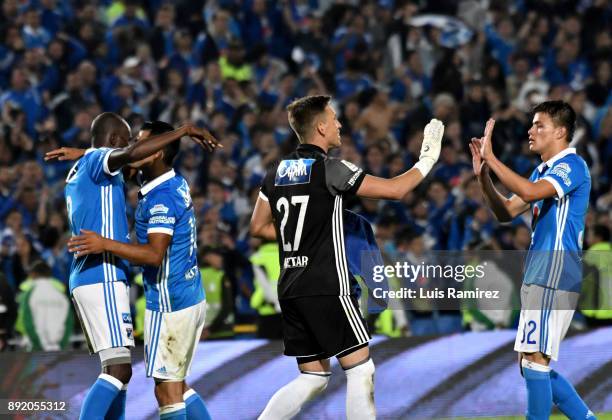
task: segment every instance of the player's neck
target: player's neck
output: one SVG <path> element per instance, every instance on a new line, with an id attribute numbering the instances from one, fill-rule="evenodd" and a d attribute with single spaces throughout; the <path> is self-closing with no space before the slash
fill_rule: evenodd
<path id="1" fill-rule="evenodd" d="M 142 173 L 146 182 L 149 182 L 170 171 L 173 168 L 163 165 L 156 166 L 158 165 L 144 169 L 144 167 Z"/>
<path id="2" fill-rule="evenodd" d="M 316 138 L 303 144 L 307 144 L 316 146 L 320 148 L 327 154 L 329 149 L 330 148 L 328 143 L 322 138 Z"/>
<path id="3" fill-rule="evenodd" d="M 564 142 L 561 144 L 556 144 L 549 149 L 542 153 L 541 156 L 542 162 L 546 162 L 548 161 L 562 151 L 568 148 L 569 144 Z"/>

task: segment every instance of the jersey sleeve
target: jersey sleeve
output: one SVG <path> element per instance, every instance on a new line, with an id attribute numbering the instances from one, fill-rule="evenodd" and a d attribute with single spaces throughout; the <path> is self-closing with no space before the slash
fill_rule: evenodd
<path id="1" fill-rule="evenodd" d="M 335 159 L 325 159 L 325 170 L 326 184 L 328 189 L 332 195 L 355 194 L 359 188 L 366 174 L 361 168 L 345 160 Z"/>
<path id="2" fill-rule="evenodd" d="M 265 201 L 269 202 L 270 198 L 273 188 L 274 184 L 273 175 L 276 173 L 277 165 L 274 165 L 274 168 L 268 171 L 264 177 L 261 188 L 259 192 L 259 198 Z"/>
<path id="3" fill-rule="evenodd" d="M 551 183 L 554 187 L 557 193 L 559 199 L 573 191 L 586 181 L 587 174 L 583 163 L 577 159 L 561 159 L 554 163 L 552 167 L 542 179 Z"/>
<path id="4" fill-rule="evenodd" d="M 146 211 L 147 229 L 147 234 L 156 233 L 163 233 L 171 236 L 174 234 L 174 230 L 178 216 L 176 206 L 172 199 L 171 194 L 163 193 L 161 194 L 155 194 L 149 198 Z"/>
<path id="5" fill-rule="evenodd" d="M 121 169 L 111 172 L 108 167 L 108 160 L 111 153 L 116 149 L 108 148 L 97 148 L 88 153 L 90 155 L 88 161 L 88 171 L 93 181 L 97 183 L 115 176 L 121 172 Z"/>

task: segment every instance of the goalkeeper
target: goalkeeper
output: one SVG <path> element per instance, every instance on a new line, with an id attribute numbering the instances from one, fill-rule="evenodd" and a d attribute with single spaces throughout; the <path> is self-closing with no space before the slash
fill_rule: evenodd
<path id="1" fill-rule="evenodd" d="M 418 185 L 431 170 L 439 157 L 444 126 L 439 120 L 432 120 L 425 128 L 420 158 L 413 168 L 391 179 L 366 175 L 362 169 L 349 162 L 328 157 L 329 150 L 340 146 L 340 125 L 328 96 L 309 96 L 297 100 L 288 106 L 289 121 L 300 142 L 296 151 L 271 168 L 265 177 L 252 217 L 250 230 L 252 235 L 279 242 L 281 269 L 278 283 L 278 297 L 282 315 L 285 355 L 295 357 L 301 374 L 274 394 L 261 415 L 259 420 L 276 420 L 292 418 L 299 412 L 303 404 L 326 388 L 330 377 L 330 357 L 337 358 L 347 377 L 347 416 L 349 420 L 375 418 L 374 391 L 374 365 L 370 357 L 368 343 L 370 337 L 355 295 L 356 280 L 348 268 L 344 237 L 343 198 L 353 195 L 369 198 L 398 200 Z"/>

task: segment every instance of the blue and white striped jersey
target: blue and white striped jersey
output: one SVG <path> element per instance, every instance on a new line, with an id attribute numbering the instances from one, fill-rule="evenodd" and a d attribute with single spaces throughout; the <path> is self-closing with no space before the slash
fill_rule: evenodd
<path id="1" fill-rule="evenodd" d="M 533 172 L 529 180 L 534 182 L 543 179 L 551 183 L 555 188 L 557 196 L 531 203 L 532 216 L 532 239 L 526 262 L 524 284 L 535 284 L 555 289 L 576 292 L 580 291 L 582 276 L 581 254 L 586 214 L 588 210 L 591 181 L 587 163 L 576 152 L 575 148 L 567 148 L 546 162 L 541 163 Z"/>
<path id="2" fill-rule="evenodd" d="M 143 272 L 146 303 L 146 309 L 161 312 L 173 312 L 192 306 L 202 301 L 205 297 L 197 261 L 196 226 L 195 216 L 188 184 L 183 177 L 172 170 L 145 184 L 140 190 L 138 207 L 136 211 L 136 232 L 139 243 L 144 244 L 148 242 L 148 233 L 164 233 L 173 237 L 160 267 L 145 266 Z"/>
<path id="3" fill-rule="evenodd" d="M 65 196 L 70 227 L 73 235 L 79 235 L 82 229 L 94 231 L 105 237 L 123 242 L 129 242 L 129 232 L 125 208 L 124 180 L 120 169 L 111 173 L 108 167 L 108 159 L 113 149 L 105 148 L 87 149 L 85 154 L 71 169 L 66 180 Z M 107 282 L 120 281 L 128 282 L 128 262 L 108 253 L 89 255 L 73 259 L 70 272 L 70 290 L 82 285 Z"/>

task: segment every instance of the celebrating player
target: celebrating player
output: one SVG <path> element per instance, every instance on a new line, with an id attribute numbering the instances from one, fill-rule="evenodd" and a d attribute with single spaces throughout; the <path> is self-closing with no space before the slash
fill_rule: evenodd
<path id="1" fill-rule="evenodd" d="M 131 376 L 131 357 L 129 348 L 134 345 L 127 284 L 127 263 L 108 252 L 97 255 L 75 256 L 72 263 L 70 277 L 70 291 L 91 352 L 99 354 L 102 367 L 102 372 L 84 400 L 80 415 L 80 419 L 103 419 L 107 415 L 113 418 L 122 417 L 125 410 L 126 389 Z M 130 137 L 130 127 L 124 119 L 113 113 L 103 113 L 94 119 L 91 130 L 92 146 L 71 169 L 66 180 L 65 194 L 68 216 L 73 236 L 78 234 L 84 229 L 97 232 L 105 237 L 123 242 L 130 240 L 125 207 L 124 184 L 121 168 L 126 165 L 146 158 L 187 135 L 209 148 L 215 148 L 217 141 L 205 130 L 189 125 L 153 138 L 148 141 L 128 145 Z M 64 156 L 64 152 L 60 149 L 49 153 L 48 158 L 58 158 Z"/>
<path id="2" fill-rule="evenodd" d="M 278 241 L 282 269 L 278 284 L 278 295 L 283 317 L 283 332 L 286 355 L 296 357 L 300 373 L 297 378 L 276 392 L 259 418 L 274 420 L 291 418 L 297 414 L 305 402 L 325 389 L 330 379 L 330 357 L 337 357 L 347 376 L 347 418 L 352 419 L 373 419 L 376 414 L 374 399 L 374 364 L 370 358 L 368 344 L 370 337 L 355 295 L 356 280 L 347 267 L 343 228 L 343 198 L 352 195 L 377 199 L 400 199 L 419 184 L 429 172 L 439 157 L 444 126 L 439 120 L 432 120 L 426 127 L 420 158 L 412 169 L 392 179 L 385 179 L 367 175 L 351 162 L 327 157 L 328 150 L 340 146 L 340 124 L 327 96 L 309 96 L 295 101 L 288 106 L 289 121 L 300 142 L 297 150 L 272 168 L 264 179 L 251 222 L 251 235 Z"/>
<path id="3" fill-rule="evenodd" d="M 576 114 L 568 104 L 561 101 L 548 101 L 535 106 L 532 125 L 528 132 L 530 150 L 540 155 L 542 162 L 533 172 L 528 180 L 515 173 L 497 159 L 492 150 L 491 139 L 495 120 L 488 120 L 483 139 L 473 139 L 470 145 L 475 173 L 478 177 L 486 200 L 499 221 L 507 222 L 531 208 L 533 215 L 533 232 L 526 263 L 526 270 L 521 291 L 521 311 L 515 346 L 526 383 L 528 396 L 527 419 L 549 419 L 553 402 L 571 419 L 594 419 L 595 417 L 568 381 L 549 367 L 550 359 L 557 360 L 560 344 L 570 325 L 580 289 L 581 275 L 579 252 L 581 251 L 585 217 L 587 212 L 591 183 L 588 167 L 584 161 L 569 144 L 573 134 Z M 508 199 L 496 190 L 490 177 L 491 170 L 514 195 Z"/>
<path id="4" fill-rule="evenodd" d="M 204 324 L 206 308 L 206 302 L 197 261 L 196 226 L 194 211 L 187 182 L 171 168 L 179 149 L 179 142 L 168 144 L 162 151 L 139 163 L 145 183 L 139 194 L 139 201 L 136 213 L 136 230 L 139 244 L 130 244 L 104 237 L 92 231 L 82 230 L 82 235 L 73 237 L 69 242 L 69 250 L 79 256 L 108 253 L 143 267 L 146 304 L 145 323 L 145 359 L 147 376 L 155 378 L 155 395 L 159 404 L 161 418 L 184 419 L 210 419 L 202 398 L 185 383 Z M 147 137 L 173 131 L 172 125 L 159 121 L 144 124 L 137 142 L 148 142 Z"/>

